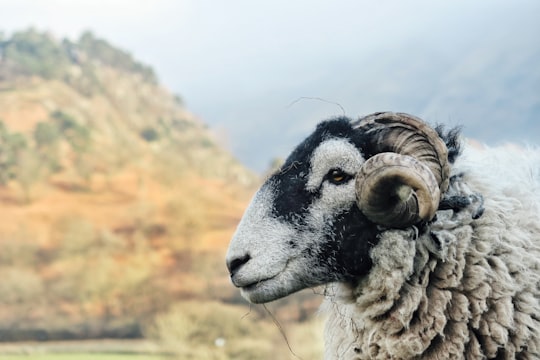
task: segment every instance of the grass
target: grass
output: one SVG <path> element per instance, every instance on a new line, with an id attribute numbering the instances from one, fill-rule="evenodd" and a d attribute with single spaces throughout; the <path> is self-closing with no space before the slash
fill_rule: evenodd
<path id="1" fill-rule="evenodd" d="M 169 359 L 168 357 L 156 355 L 132 354 L 118 354 L 96 353 L 51 353 L 47 354 L 28 354 L 6 355 L 0 355 L 0 360 L 72 360 L 91 360 L 95 359 L 104 360 L 164 360 Z"/>
<path id="2" fill-rule="evenodd" d="M 94 359 L 105 360 L 171 360 L 163 353 L 159 353 L 159 349 L 155 343 L 141 339 L 129 340 L 104 339 L 105 340 L 99 340 L 64 341 L 38 342 L 0 343 L 0 360 L 90 360 Z"/>

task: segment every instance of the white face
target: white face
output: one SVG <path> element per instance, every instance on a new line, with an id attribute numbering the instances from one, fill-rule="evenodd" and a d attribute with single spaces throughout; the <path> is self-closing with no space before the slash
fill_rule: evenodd
<path id="1" fill-rule="evenodd" d="M 331 137 L 319 143 L 312 151 L 308 151 L 307 159 L 295 159 L 286 163 L 280 173 L 271 177 L 256 194 L 244 215 L 230 244 L 226 258 L 233 284 L 241 289 L 242 295 L 251 302 L 259 303 L 271 301 L 305 288 L 343 279 L 351 274 L 351 269 L 346 269 L 342 260 L 356 251 L 367 252 L 365 244 L 358 247 L 350 236 L 361 232 L 360 225 L 350 225 L 360 213 L 356 206 L 355 175 L 365 160 L 362 154 L 348 139 Z M 367 266 L 368 259 L 363 261 L 358 267 Z M 355 254 L 356 258 L 361 262 L 363 257 Z M 360 270 L 352 268 L 352 273 Z"/>

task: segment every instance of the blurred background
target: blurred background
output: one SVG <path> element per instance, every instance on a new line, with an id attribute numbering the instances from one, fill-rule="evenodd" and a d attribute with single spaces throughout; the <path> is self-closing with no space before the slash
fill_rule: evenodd
<path id="1" fill-rule="evenodd" d="M 308 290 L 264 307 L 248 305 L 230 283 L 223 259 L 229 239 L 254 191 L 275 164 L 280 162 L 322 119 L 342 115 L 353 117 L 384 110 L 410 112 L 432 123 L 463 126 L 464 136 L 489 145 L 512 143 L 521 146 L 540 144 L 540 3 L 533 0 L 427 1 L 254 1 L 164 0 L 149 1 L 107 0 L 0 0 L 0 277 L 0 359 L 94 359 L 321 359 L 323 316 L 316 314 L 323 289 Z"/>

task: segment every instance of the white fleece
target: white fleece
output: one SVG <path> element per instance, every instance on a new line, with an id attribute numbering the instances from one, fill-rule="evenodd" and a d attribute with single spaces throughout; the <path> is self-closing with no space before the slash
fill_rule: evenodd
<path id="1" fill-rule="evenodd" d="M 468 147 L 453 168 L 453 175 L 462 174 L 449 189 L 449 194 L 469 196 L 475 201 L 467 208 L 458 212 L 450 210 L 440 211 L 430 229 L 419 236 L 414 228 L 406 230 L 389 230 L 382 233 L 378 244 L 371 252 L 374 268 L 358 285 L 332 284 L 323 308 L 329 313 L 325 333 L 325 359 L 540 359 L 540 151 L 509 147 L 478 150 Z M 474 196 L 477 192 L 483 195 L 485 211 L 482 217 L 473 221 L 473 214 L 480 205 Z"/>

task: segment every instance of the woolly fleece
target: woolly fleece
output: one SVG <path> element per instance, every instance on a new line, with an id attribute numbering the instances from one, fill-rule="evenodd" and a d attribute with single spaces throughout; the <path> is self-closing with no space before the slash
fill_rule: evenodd
<path id="1" fill-rule="evenodd" d="M 481 150 L 467 149 L 454 166 L 451 186 L 447 194 L 467 196 L 472 201 L 468 207 L 458 212 L 451 210 L 438 211 L 436 219 L 427 229 L 389 230 L 381 232 L 379 244 L 371 250 L 371 256 L 374 266 L 368 275 L 356 284 L 335 283 L 328 287 L 324 309 L 329 313 L 325 333 L 325 359 L 540 359 L 540 152 L 507 147 Z M 475 220 L 483 202 L 478 194 L 483 196 L 485 213 Z"/>

